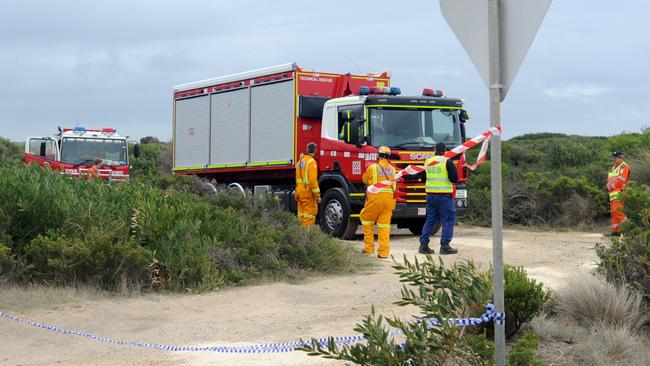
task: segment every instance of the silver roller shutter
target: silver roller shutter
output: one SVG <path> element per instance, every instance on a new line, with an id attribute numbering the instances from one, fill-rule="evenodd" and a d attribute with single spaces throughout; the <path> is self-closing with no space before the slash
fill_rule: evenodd
<path id="1" fill-rule="evenodd" d="M 241 164 L 246 163 L 249 159 L 249 89 L 244 89 L 220 93 L 211 95 L 212 100 L 211 105 L 211 129 L 212 133 L 211 140 L 211 148 L 210 165 Z"/>
<path id="2" fill-rule="evenodd" d="M 294 82 L 291 80 L 265 85 L 251 87 L 251 163 L 257 163 L 283 161 L 290 161 L 293 157 L 294 121 Z"/>
<path id="3" fill-rule="evenodd" d="M 208 164 L 209 152 L 209 96 L 204 96 L 180 100 L 176 100 L 175 111 L 175 145 L 174 149 L 175 157 L 175 168 L 206 166 Z"/>

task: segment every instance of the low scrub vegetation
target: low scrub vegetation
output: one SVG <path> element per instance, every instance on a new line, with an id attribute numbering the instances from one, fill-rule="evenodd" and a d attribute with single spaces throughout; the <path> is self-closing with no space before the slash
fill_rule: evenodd
<path id="1" fill-rule="evenodd" d="M 605 190 L 606 176 L 612 164 L 611 155 L 612 150 L 623 150 L 632 169 L 632 179 L 641 184 L 649 184 L 650 160 L 650 129 L 646 128 L 639 133 L 626 133 L 611 137 L 586 137 L 544 133 L 518 136 L 503 143 L 503 210 L 504 223 L 528 226 L 584 228 L 594 228 L 607 222 L 609 210 L 608 196 Z M 490 169 L 489 162 L 479 168 L 470 178 L 469 208 L 466 217 L 470 222 L 483 225 L 490 223 Z"/>
<path id="2" fill-rule="evenodd" d="M 274 201 L 253 201 L 227 195 L 203 196 L 184 192 L 202 186 L 195 178 L 174 179 L 164 191 L 144 180 L 125 184 L 109 184 L 105 182 L 69 179 L 35 165 L 5 164 L 0 167 L 0 280 L 64 285 L 91 284 L 105 289 L 114 290 L 124 286 L 178 290 L 205 290 L 231 284 L 243 284 L 255 279 L 296 277 L 305 272 L 338 272 L 352 268 L 360 257 L 344 244 L 315 230 L 307 232 L 300 228 L 294 216 L 279 209 Z"/>

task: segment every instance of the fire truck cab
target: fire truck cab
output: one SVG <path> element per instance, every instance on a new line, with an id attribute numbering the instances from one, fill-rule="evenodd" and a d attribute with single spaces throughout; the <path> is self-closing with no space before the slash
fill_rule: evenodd
<path id="1" fill-rule="evenodd" d="M 96 158 L 102 159 L 102 166 L 99 172 L 101 178 L 112 181 L 129 181 L 128 145 L 127 138 L 118 134 L 114 128 L 88 129 L 81 127 L 59 129 L 59 133 L 52 136 L 36 136 L 28 137 L 25 143 L 24 160 L 25 164 L 34 163 L 60 171 L 67 176 L 76 177 L 84 177 Z M 139 147 L 137 144 L 134 148 L 134 155 L 139 156 Z"/>

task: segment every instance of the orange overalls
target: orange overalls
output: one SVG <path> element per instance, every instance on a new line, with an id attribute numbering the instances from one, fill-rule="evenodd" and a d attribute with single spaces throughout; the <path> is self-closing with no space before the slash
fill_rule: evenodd
<path id="1" fill-rule="evenodd" d="M 367 196 L 364 206 L 360 214 L 360 219 L 363 226 L 364 238 L 364 247 L 363 251 L 366 253 L 374 253 L 374 225 L 377 224 L 378 237 L 379 247 L 377 252 L 380 257 L 387 258 L 389 254 L 390 224 L 393 211 L 395 207 L 395 168 L 385 159 L 380 159 L 378 163 L 373 164 L 367 168 L 362 178 L 364 183 L 368 186 L 376 184 L 378 182 L 387 180 L 392 182 L 391 186 L 385 188 L 380 192 L 373 194 L 366 192 Z"/>
<path id="2" fill-rule="evenodd" d="M 607 188 L 609 193 L 610 203 L 611 227 L 611 231 L 614 235 L 620 233 L 620 224 L 627 219 L 623 212 L 625 190 L 630 178 L 630 167 L 624 162 L 621 163 L 613 167 L 608 175 Z"/>
<path id="3" fill-rule="evenodd" d="M 302 155 L 296 166 L 296 187 L 295 196 L 298 206 L 298 218 L 304 228 L 309 228 L 314 225 L 318 209 L 318 200 L 320 197 L 320 191 L 318 183 L 318 177 L 317 164 L 314 158 L 310 155 Z"/>

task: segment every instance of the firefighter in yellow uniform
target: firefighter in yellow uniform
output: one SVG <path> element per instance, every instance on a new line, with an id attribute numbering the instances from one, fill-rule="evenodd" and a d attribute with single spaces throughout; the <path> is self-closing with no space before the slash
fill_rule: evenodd
<path id="1" fill-rule="evenodd" d="M 300 159 L 296 165 L 296 185 L 295 198 L 297 202 L 298 218 L 304 228 L 311 228 L 314 224 L 318 210 L 318 206 L 321 200 L 320 195 L 320 191 L 318 183 L 318 174 L 317 163 L 313 157 L 317 148 L 316 144 L 312 142 L 307 145 L 306 154 L 302 154 Z"/>
<path id="2" fill-rule="evenodd" d="M 387 160 L 390 156 L 390 149 L 385 146 L 381 146 L 378 151 L 379 158 L 378 162 L 368 167 L 363 176 L 363 181 L 368 187 L 382 181 L 390 181 L 392 184 L 381 191 L 377 193 L 367 193 L 365 204 L 360 214 L 360 219 L 363 226 L 364 238 L 364 245 L 363 254 L 374 254 L 374 225 L 377 224 L 378 238 L 379 246 L 378 251 L 378 258 L 385 259 L 389 257 L 390 224 L 392 215 L 395 208 L 395 178 L 396 170 Z"/>

